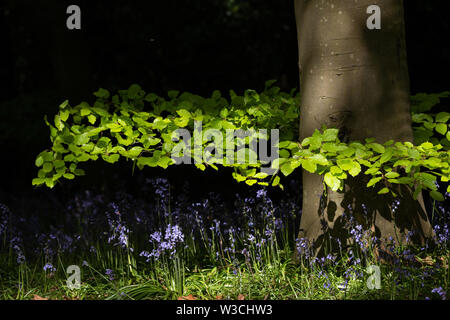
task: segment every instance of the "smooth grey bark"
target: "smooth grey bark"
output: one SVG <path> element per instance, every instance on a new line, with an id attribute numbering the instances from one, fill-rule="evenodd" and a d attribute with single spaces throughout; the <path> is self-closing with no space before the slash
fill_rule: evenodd
<path id="1" fill-rule="evenodd" d="M 406 55 L 403 2 L 399 0 L 295 0 L 295 9 L 298 36 L 301 102 L 300 123 L 300 140 L 311 136 L 315 129 L 320 129 L 323 124 L 339 129 L 341 141 L 361 141 L 372 136 L 382 143 L 391 139 L 398 141 L 413 141 L 409 97 L 409 80 Z M 344 225 L 343 212 L 351 210 L 357 221 L 373 231 L 381 239 L 392 237 L 398 242 L 405 242 L 405 236 L 411 230 L 415 232 L 413 240 L 421 243 L 432 235 L 432 229 L 423 206 L 423 201 L 413 201 L 410 190 L 398 188 L 400 206 L 394 214 L 391 209 L 394 198 L 384 195 L 377 195 L 374 189 L 366 189 L 364 180 L 360 177 L 346 181 L 344 192 L 327 191 L 328 197 L 320 199 L 323 192 L 322 177 L 303 171 L 303 206 L 299 237 L 314 241 L 317 248 L 324 248 L 325 243 L 334 246 L 329 236 L 348 242 L 349 237 Z M 381 8 L 381 30 L 369 30 L 366 25 L 367 7 L 374 4 Z M 368 212 L 363 213 L 362 204 L 366 205 Z"/>

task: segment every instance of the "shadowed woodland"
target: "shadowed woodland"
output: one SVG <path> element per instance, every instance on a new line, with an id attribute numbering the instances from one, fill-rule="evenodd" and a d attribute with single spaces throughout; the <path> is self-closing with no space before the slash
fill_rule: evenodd
<path id="1" fill-rule="evenodd" d="M 95 287 L 113 299 L 130 298 L 172 299 L 188 293 L 204 299 L 236 299 L 238 292 L 223 287 L 235 287 L 238 282 L 226 283 L 229 276 L 239 276 L 248 286 L 248 299 L 395 298 L 444 298 L 448 285 L 448 230 L 434 212 L 443 212 L 450 220 L 449 198 L 437 205 L 425 192 L 420 202 L 412 201 L 410 190 L 403 186 L 396 189 L 401 201 L 389 195 L 386 202 L 377 201 L 377 191 L 366 188 L 367 181 L 354 178 L 347 179 L 344 193 L 330 192 L 323 196 L 322 176 L 300 172 L 281 179 L 286 189 L 250 187 L 233 179 L 230 168 L 202 171 L 187 165 L 133 171 L 129 163 L 121 162 L 112 166 L 100 161 L 86 163 L 84 167 L 88 174 L 73 181 L 65 181 L 53 189 L 32 187 L 31 181 L 36 175 L 35 157 L 49 145 L 49 131 L 43 115 L 53 116 L 62 102 L 68 99 L 71 105 L 95 101 L 93 93 L 101 87 L 115 92 L 136 83 L 148 91 L 164 97 L 170 89 L 207 96 L 217 89 L 226 96 L 231 89 L 240 94 L 249 89 L 263 91 L 267 80 L 274 79 L 283 93 L 295 88 L 300 92 L 306 110 L 310 104 L 316 113 L 306 112 L 294 137 L 302 140 L 323 124 L 340 129 L 339 139 L 344 142 L 374 136 L 382 142 L 412 140 L 412 129 L 404 124 L 410 122 L 409 97 L 399 93 L 406 86 L 410 94 L 443 92 L 449 89 L 448 77 L 450 48 L 447 41 L 449 26 L 443 0 L 429 2 L 410 0 L 404 1 L 404 12 L 392 11 L 383 16 L 383 24 L 397 26 L 382 38 L 375 33 L 351 31 L 342 39 L 336 27 L 331 35 L 339 38 L 333 50 L 318 47 L 320 19 L 304 7 L 301 22 L 297 21 L 293 2 L 285 0 L 131 1 L 76 1 L 82 11 L 82 30 L 66 30 L 68 1 L 44 0 L 40 1 L 6 0 L 0 4 L 0 64 L 0 144 L 3 168 L 0 190 L 0 224 L 13 225 L 0 241 L 14 256 L 9 255 L 4 266 L 0 266 L 0 298 L 31 298 L 8 284 L 17 280 L 8 273 L 21 258 L 23 242 L 37 243 L 37 260 L 44 263 L 45 286 L 32 292 L 65 299 L 98 299 Z M 344 294 L 335 284 L 362 278 L 362 261 L 369 255 L 363 230 L 370 230 L 378 237 L 396 237 L 396 230 L 383 229 L 385 221 L 394 221 L 400 231 L 423 230 L 407 238 L 418 244 L 431 235 L 447 237 L 435 247 L 426 248 L 438 252 L 426 276 L 410 270 L 428 264 L 414 259 L 406 248 L 399 259 L 388 244 L 373 256 L 385 254 L 402 266 L 400 280 L 389 273 L 385 292 L 368 292 L 362 279 Z M 67 290 L 61 295 L 50 290 L 51 286 L 62 288 L 54 273 L 63 272 L 55 258 L 65 252 L 75 264 L 96 267 L 104 277 L 77 294 Z M 290 259 L 306 249 L 298 238 L 308 237 L 305 228 L 316 235 L 322 231 L 317 243 L 322 252 L 316 260 L 327 272 L 316 273 L 318 289 L 302 290 L 309 281 L 297 272 L 309 265 L 301 257 L 291 266 Z M 353 65 L 352 70 L 329 68 L 330 78 L 342 79 L 356 74 L 353 88 L 339 84 L 315 105 L 314 99 L 321 96 L 321 80 L 307 71 L 329 67 L 322 60 L 326 54 Z M 200 289 L 196 282 L 203 271 L 191 277 L 180 272 L 180 258 L 171 261 L 178 249 L 188 268 L 208 267 L 208 289 Z M 396 285 L 407 281 L 427 287 L 410 295 L 396 294 Z M 340 262 L 327 252 L 340 252 L 360 246 L 362 256 L 353 252 Z M 282 269 L 270 274 L 263 266 L 281 261 L 289 259 Z M 449 99 L 443 97 L 432 113 L 449 111 Z M 317 213 L 317 219 L 299 219 L 307 206 Z M 372 62 L 368 65 L 359 65 L 351 60 L 355 52 Z M 315 204 L 305 203 L 303 189 L 306 185 L 316 191 L 310 194 Z M 394 134 L 376 126 L 381 118 L 396 130 Z M 406 47 L 406 60 L 384 52 L 403 52 L 398 47 Z M 334 98 L 339 95 L 332 112 L 320 114 Z M 276 289 L 266 286 L 268 280 L 257 272 L 273 278 Z M 29 287 L 41 287 L 40 280 L 30 280 Z M 395 24 L 397 17 L 404 14 L 405 25 Z M 142 287 L 126 287 L 130 278 Z M 356 103 L 362 106 L 356 112 L 347 107 Z M 397 37 L 398 30 L 405 33 L 405 43 Z M 153 251 L 141 245 L 150 241 Z M 353 17 L 350 12 L 344 12 L 345 20 Z M 286 273 L 294 283 L 287 286 Z M 192 247 L 181 250 L 181 242 Z M 422 228 L 426 219 L 433 225 Z M 299 58 L 299 46 L 306 48 Z M 214 279 L 222 285 L 215 288 Z"/>

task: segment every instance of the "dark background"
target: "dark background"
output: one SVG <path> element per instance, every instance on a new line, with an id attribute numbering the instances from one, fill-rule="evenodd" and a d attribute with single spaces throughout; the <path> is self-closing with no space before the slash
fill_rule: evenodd
<path id="1" fill-rule="evenodd" d="M 45 114 L 53 116 L 61 102 L 68 99 L 73 106 L 82 101 L 92 102 L 92 93 L 101 87 L 111 90 L 126 89 L 133 83 L 139 83 L 146 91 L 164 95 L 170 88 L 209 96 L 216 88 L 226 94 L 230 88 L 240 93 L 247 88 L 262 90 L 265 80 L 278 79 L 278 85 L 285 91 L 298 86 L 297 47 L 293 2 L 286 0 L 202 0 L 120 1 L 2 0 L 0 4 L 0 146 L 1 170 L 0 201 L 18 210 L 23 210 L 34 198 L 37 206 L 45 199 L 59 197 L 87 187 L 102 188 L 116 184 L 126 184 L 128 188 L 134 188 L 137 177 L 131 175 L 131 165 L 126 163 L 113 167 L 102 162 L 91 164 L 86 176 L 71 182 L 65 181 L 50 193 L 45 187 L 34 189 L 30 183 L 37 173 L 34 163 L 36 155 L 50 145 L 48 129 L 43 120 Z M 444 10 L 448 1 L 440 0 L 427 1 L 405 0 L 408 58 L 412 93 L 424 92 L 429 93 L 450 90 L 448 78 L 449 62 L 449 38 L 448 12 Z M 242 188 L 234 183 L 229 173 L 201 172 L 183 166 L 164 171 L 156 169 L 137 174 L 151 176 L 168 174 L 180 180 L 194 180 L 205 189 Z M 82 11 L 82 31 L 70 31 L 66 29 L 66 7 L 71 4 L 78 4 Z"/>

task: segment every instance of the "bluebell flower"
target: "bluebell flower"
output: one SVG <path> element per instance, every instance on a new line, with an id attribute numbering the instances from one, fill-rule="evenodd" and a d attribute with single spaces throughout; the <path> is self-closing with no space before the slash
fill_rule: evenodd
<path id="1" fill-rule="evenodd" d="M 52 272 L 56 271 L 56 267 L 55 269 L 54 266 L 50 263 L 46 263 L 43 268 L 43 269 L 45 272 L 48 271 Z"/>
<path id="2" fill-rule="evenodd" d="M 267 192 L 265 189 L 262 189 L 258 190 L 256 194 L 256 198 L 261 198 L 266 196 Z"/>
<path id="3" fill-rule="evenodd" d="M 105 273 L 108 277 L 109 275 L 109 280 L 112 281 L 114 280 L 114 274 L 113 270 L 109 269 L 106 269 Z"/>
<path id="4" fill-rule="evenodd" d="M 430 292 L 438 294 L 441 298 L 442 300 L 446 300 L 446 291 L 444 291 L 442 287 L 438 287 L 431 290 L 433 291 Z"/>
<path id="5" fill-rule="evenodd" d="M 15 252 L 17 256 L 17 258 L 16 260 L 18 264 L 21 264 L 25 262 L 26 260 L 26 258 L 22 250 L 23 245 L 22 244 L 22 239 L 18 236 L 14 237 L 10 240 L 10 246 Z"/>
<path id="6" fill-rule="evenodd" d="M 5 234 L 8 224 L 8 218 L 10 214 L 9 208 L 1 203 L 0 204 L 0 235 L 1 237 L 4 232 Z"/>

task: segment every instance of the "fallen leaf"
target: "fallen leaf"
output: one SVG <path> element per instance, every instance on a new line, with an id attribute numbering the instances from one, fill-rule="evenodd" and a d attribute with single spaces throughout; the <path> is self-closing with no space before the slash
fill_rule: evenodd
<path id="1" fill-rule="evenodd" d="M 182 296 L 177 299 L 178 300 L 198 300 L 191 294 L 187 295 L 189 296 Z"/>
<path id="2" fill-rule="evenodd" d="M 440 261 L 441 260 L 443 268 L 448 269 L 449 267 L 447 258 L 443 257 L 439 257 Z"/>
<path id="3" fill-rule="evenodd" d="M 35 294 L 34 295 L 32 300 L 48 300 L 48 298 L 45 298 Z"/>
<path id="4" fill-rule="evenodd" d="M 245 296 L 243 294 L 239 294 L 237 298 L 237 300 L 245 300 Z"/>
<path id="5" fill-rule="evenodd" d="M 426 258 L 422 258 L 416 257 L 415 258 L 419 263 L 431 266 L 434 265 L 435 261 L 434 260 L 431 256 L 427 256 Z"/>
<path id="6" fill-rule="evenodd" d="M 217 295 L 216 298 L 216 300 L 223 300 L 223 295 Z"/>

